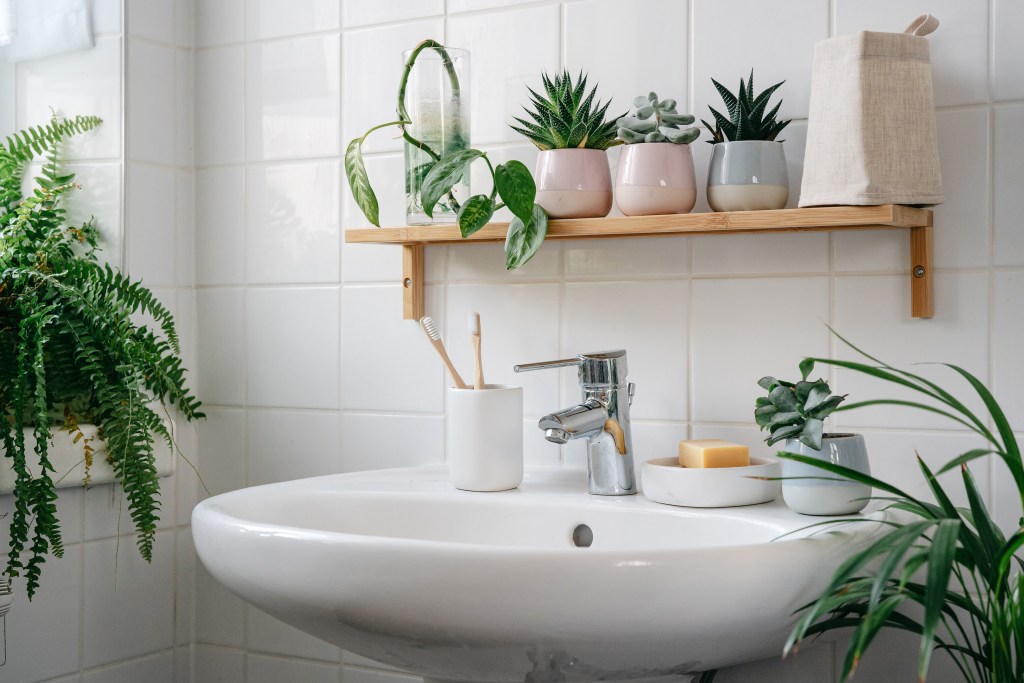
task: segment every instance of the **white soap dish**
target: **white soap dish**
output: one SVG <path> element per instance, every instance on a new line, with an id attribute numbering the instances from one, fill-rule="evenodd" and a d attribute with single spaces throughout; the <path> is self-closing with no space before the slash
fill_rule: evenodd
<path id="1" fill-rule="evenodd" d="M 776 460 L 751 456 L 751 466 L 722 468 L 686 468 L 679 465 L 677 458 L 658 458 L 644 462 L 641 469 L 642 490 L 645 496 L 652 501 L 665 504 L 690 507 L 726 507 L 758 504 L 774 500 L 781 492 L 781 482 L 759 479 L 755 477 L 781 477 L 781 463 Z"/>

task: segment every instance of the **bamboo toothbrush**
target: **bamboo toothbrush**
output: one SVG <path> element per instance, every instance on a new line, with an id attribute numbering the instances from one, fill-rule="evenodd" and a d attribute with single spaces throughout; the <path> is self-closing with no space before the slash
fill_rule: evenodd
<path id="1" fill-rule="evenodd" d="M 468 317 L 469 327 L 475 358 L 475 368 L 474 389 L 481 390 L 485 388 L 485 384 L 482 365 L 481 348 L 481 331 L 480 314 L 475 311 L 471 311 Z"/>
<path id="2" fill-rule="evenodd" d="M 421 325 L 433 346 L 437 351 L 452 377 L 455 387 L 461 389 L 468 388 L 455 368 L 450 359 L 440 338 L 440 335 L 433 320 L 430 316 L 425 316 L 420 319 Z"/>

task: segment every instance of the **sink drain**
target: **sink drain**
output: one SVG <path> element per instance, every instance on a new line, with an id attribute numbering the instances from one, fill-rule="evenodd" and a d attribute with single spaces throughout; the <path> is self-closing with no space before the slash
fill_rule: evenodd
<path id="1" fill-rule="evenodd" d="M 593 532 L 590 527 L 585 524 L 580 524 L 573 530 L 572 537 L 572 541 L 576 547 L 590 547 L 593 542 Z"/>

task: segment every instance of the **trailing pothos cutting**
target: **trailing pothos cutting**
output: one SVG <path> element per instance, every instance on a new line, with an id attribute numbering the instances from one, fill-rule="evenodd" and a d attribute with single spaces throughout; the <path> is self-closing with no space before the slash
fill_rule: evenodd
<path id="1" fill-rule="evenodd" d="M 946 651 L 965 681 L 984 683 L 1016 683 L 1024 680 L 1024 562 L 1019 554 L 1024 547 L 1024 462 L 1014 430 L 989 389 L 972 374 L 955 365 L 943 364 L 967 383 L 985 407 L 988 415 L 976 415 L 963 401 L 933 381 L 882 362 L 843 340 L 864 358 L 863 362 L 814 358 L 804 361 L 823 363 L 866 375 L 908 390 L 923 398 L 871 400 L 837 407 L 841 411 L 875 405 L 917 408 L 943 417 L 977 435 L 983 445 L 960 454 L 934 472 L 918 455 L 918 464 L 935 502 L 921 499 L 883 481 L 829 462 L 786 452 L 778 455 L 865 483 L 884 494 L 876 497 L 903 517 L 890 516 L 886 528 L 868 547 L 852 556 L 840 566 L 818 599 L 806 607 L 785 648 L 788 653 L 807 637 L 835 629 L 854 629 L 842 670 L 843 681 L 852 676 L 864 652 L 883 627 L 919 634 L 918 680 L 925 681 L 934 649 Z M 967 465 L 980 458 L 990 459 L 1016 490 L 1015 513 L 1017 528 L 1007 535 L 997 525 Z M 968 507 L 957 507 L 937 476 L 959 470 Z"/>
<path id="2" fill-rule="evenodd" d="M 0 145 L 0 411 L 0 444 L 15 473 L 14 508 L 10 521 L 10 542 L 5 574 L 25 577 L 29 598 L 37 591 L 43 561 L 49 552 L 61 557 L 63 548 L 48 446 L 54 428 L 67 429 L 83 447 L 83 460 L 88 460 L 95 446 L 81 439 L 78 422 L 94 422 L 106 443 L 105 456 L 123 490 L 137 533 L 139 552 L 150 561 L 160 508 L 158 476 L 154 460 L 154 443 L 159 437 L 174 450 L 173 438 L 158 410 L 174 407 L 189 421 L 202 417 L 197 399 L 188 390 L 172 314 L 145 287 L 98 260 L 98 231 L 91 220 L 81 225 L 68 225 L 63 201 L 77 186 L 72 175 L 59 171 L 57 149 L 65 137 L 93 129 L 102 122 L 96 117 L 75 117 L 20 131 Z M 26 164 L 39 155 L 45 159 L 31 195 L 22 196 L 22 177 Z M 136 316 L 152 319 L 155 328 L 136 322 Z M 35 437 L 29 448 L 26 429 Z"/>

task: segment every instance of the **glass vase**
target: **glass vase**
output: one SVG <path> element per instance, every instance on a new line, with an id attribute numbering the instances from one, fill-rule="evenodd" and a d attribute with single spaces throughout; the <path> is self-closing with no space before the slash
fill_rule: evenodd
<path id="1" fill-rule="evenodd" d="M 405 156 L 406 222 L 410 225 L 422 225 L 452 223 L 456 222 L 456 209 L 447 193 L 435 206 L 432 217 L 426 215 L 421 199 L 421 189 L 424 178 L 438 158 L 469 147 L 470 121 L 469 79 L 470 57 L 468 51 L 455 48 L 425 48 L 415 55 L 410 51 L 403 52 L 403 65 L 415 56 L 405 88 L 405 106 L 408 119 L 411 123 L 406 125 Z M 453 186 L 451 194 L 460 205 L 471 195 L 468 174 Z"/>

